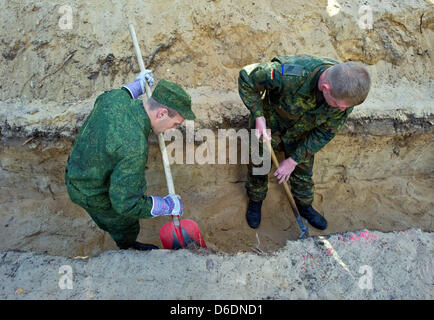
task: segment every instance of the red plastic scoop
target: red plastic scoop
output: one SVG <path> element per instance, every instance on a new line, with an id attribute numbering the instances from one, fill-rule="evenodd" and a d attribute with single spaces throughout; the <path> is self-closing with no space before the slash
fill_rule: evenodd
<path id="1" fill-rule="evenodd" d="M 160 230 L 160 238 L 164 248 L 167 249 L 172 249 L 176 250 L 182 248 L 190 248 L 192 249 L 201 247 L 206 248 L 206 245 L 196 222 L 187 219 L 183 220 L 179 220 L 177 217 L 173 217 L 173 221 L 169 223 L 164 225 Z M 174 222 L 178 219 L 178 223 Z"/>

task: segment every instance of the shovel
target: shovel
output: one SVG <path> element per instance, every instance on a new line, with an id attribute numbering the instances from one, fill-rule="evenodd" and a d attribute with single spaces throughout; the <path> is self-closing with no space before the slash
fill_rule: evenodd
<path id="1" fill-rule="evenodd" d="M 172 222 L 165 224 L 160 230 L 160 238 L 164 248 L 167 249 L 193 248 L 206 247 L 205 243 L 198 226 L 194 221 L 184 219 L 180 221 L 179 216 L 172 216 Z M 175 190 L 166 148 L 162 132 L 158 136 L 159 145 L 162 157 L 168 191 L 169 194 L 175 194 Z M 145 68 L 133 25 L 129 23 L 129 28 L 135 49 L 135 51 L 141 71 L 145 71 Z M 147 82 L 145 80 L 145 90 L 148 97 L 151 97 L 151 90 Z"/>
<path id="2" fill-rule="evenodd" d="M 291 206 L 293 212 L 297 222 L 302 232 L 301 233 L 299 237 L 300 239 L 304 238 L 308 236 L 308 223 L 306 219 L 305 223 L 306 225 L 303 224 L 301 217 L 297 208 L 294 200 L 291 194 L 290 189 L 286 181 L 283 181 L 283 186 L 285 190 L 286 194 Z M 271 142 L 264 139 L 264 141 L 271 155 L 274 166 L 277 168 L 279 167 L 279 163 L 270 143 Z"/>

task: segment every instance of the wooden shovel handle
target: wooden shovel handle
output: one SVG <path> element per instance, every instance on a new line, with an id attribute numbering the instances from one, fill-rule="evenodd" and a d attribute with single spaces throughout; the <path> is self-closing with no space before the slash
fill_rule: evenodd
<path id="1" fill-rule="evenodd" d="M 175 190 L 171 172 L 167 151 L 163 135 L 161 132 L 158 136 L 159 145 L 162 157 L 164 170 L 165 174 L 168 191 L 169 194 L 175 194 Z M 141 71 L 145 71 L 145 68 L 142 56 L 133 25 L 129 23 L 129 28 L 130 32 L 133 42 L 139 66 Z M 151 97 L 151 90 L 146 80 L 145 82 L 145 90 L 148 97 Z M 176 227 L 180 226 L 179 225 L 179 220 L 178 216 L 173 216 L 173 221 Z"/>
<path id="2" fill-rule="evenodd" d="M 292 209 L 296 218 L 299 216 L 299 212 L 297 208 L 289 187 L 286 181 L 283 181 L 283 186 L 285 190 L 287 197 L 290 203 Z M 277 170 L 278 166 L 279 168 L 279 163 L 270 142 L 264 139 L 264 143 L 265 143 L 271 155 L 272 161 Z"/>

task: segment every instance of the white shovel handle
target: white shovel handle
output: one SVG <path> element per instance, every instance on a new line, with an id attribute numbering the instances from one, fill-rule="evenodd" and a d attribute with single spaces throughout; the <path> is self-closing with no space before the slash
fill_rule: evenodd
<path id="1" fill-rule="evenodd" d="M 169 194 L 175 194 L 175 190 L 171 172 L 169 161 L 166 148 L 162 132 L 158 136 L 159 145 L 162 157 L 164 170 L 165 174 L 168 191 Z M 134 45 L 135 51 L 141 71 L 145 71 L 145 68 L 135 32 L 133 24 L 129 24 L 129 28 L 132 39 Z M 145 82 L 145 90 L 148 97 L 151 97 L 151 90 L 146 80 Z M 178 216 L 173 216 L 173 219 L 175 226 L 179 226 L 179 220 Z"/>

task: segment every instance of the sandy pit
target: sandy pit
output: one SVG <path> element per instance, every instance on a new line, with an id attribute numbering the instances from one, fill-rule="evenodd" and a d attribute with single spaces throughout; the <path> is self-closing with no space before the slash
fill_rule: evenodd
<path id="1" fill-rule="evenodd" d="M 314 179 L 316 187 L 314 206 L 323 213 L 329 221 L 329 228 L 323 233 L 311 228 L 311 235 L 327 234 L 367 228 L 373 230 L 389 231 L 402 230 L 411 227 L 431 231 L 434 208 L 432 200 L 433 175 L 424 165 L 433 161 L 434 147 L 430 133 L 414 137 L 373 137 L 363 138 L 338 136 L 318 154 L 315 164 Z M 64 183 L 63 172 L 71 144 L 66 141 L 59 141 L 49 147 L 35 141 L 22 146 L 16 144 L 5 145 L 1 153 L 2 198 L 6 200 L 1 203 L 1 249 L 16 249 L 43 252 L 55 255 L 93 255 L 116 247 L 110 237 L 98 229 L 83 209 L 70 202 Z M 258 230 L 251 229 L 245 222 L 245 213 L 247 202 L 244 186 L 246 179 L 246 165 L 187 165 L 173 164 L 172 169 L 176 190 L 183 200 L 186 218 L 197 222 L 209 247 L 217 251 L 232 253 L 252 250 L 259 242 L 263 251 L 271 252 L 284 246 L 287 240 L 296 240 L 299 232 L 283 189 L 270 173 L 270 190 L 264 205 L 263 222 Z M 147 174 L 149 194 L 164 195 L 167 189 L 165 183 L 158 146 L 153 145 L 149 157 Z M 159 229 L 171 219 L 160 218 L 141 221 L 140 240 L 160 245 Z"/>
<path id="2" fill-rule="evenodd" d="M 432 299 L 434 188 L 434 90 L 433 81 L 434 5 L 431 0 L 391 1 L 368 0 L 373 16 L 373 27 L 365 30 L 358 25 L 359 9 L 366 1 L 340 1 L 338 13 L 325 1 L 240 1 L 226 0 L 197 2 L 185 1 L 98 1 L 98 5 L 78 0 L 71 5 L 73 29 L 60 29 L 60 5 L 42 0 L 24 4 L 10 2 L 3 4 L 0 22 L 0 240 L 0 299 L 267 299 Z M 70 201 L 64 183 L 64 167 L 77 133 L 100 93 L 132 81 L 139 71 L 127 26 L 128 21 L 134 24 L 143 55 L 158 80 L 164 78 L 181 83 L 191 95 L 196 116 L 193 130 L 207 129 L 216 134 L 219 129 L 241 129 L 247 126 L 248 113 L 237 94 L 237 74 L 244 65 L 267 60 L 277 55 L 306 53 L 346 61 L 361 61 L 367 65 L 372 78 L 372 89 L 366 101 L 356 108 L 339 134 L 316 155 L 314 169 L 315 195 L 314 207 L 323 213 L 330 224 L 323 233 L 310 227 L 310 239 L 297 240 L 299 232 L 283 189 L 270 173 L 269 192 L 263 206 L 263 218 L 259 230 L 250 229 L 245 220 L 247 201 L 244 186 L 248 169 L 242 164 L 172 164 L 172 171 L 176 190 L 183 200 L 186 218 L 197 221 L 209 250 L 158 251 L 145 253 L 118 250 L 111 238 L 94 224 L 85 211 Z M 164 196 L 167 192 L 156 136 L 151 134 L 147 171 L 148 194 Z M 159 230 L 170 218 L 142 220 L 139 240 L 161 246 Z M 76 273 L 75 290 L 59 290 L 59 268 L 69 264 Z M 361 266 L 370 266 L 376 281 L 370 290 L 360 286 Z M 199 150 L 211 142 L 196 141 L 194 150 Z M 173 271 L 173 266 L 188 277 L 181 279 Z M 183 139 L 186 144 L 186 130 L 183 126 Z M 144 262 L 149 273 L 140 269 Z M 174 290 L 166 290 L 169 281 Z M 97 286 L 110 281 L 113 285 Z M 117 270 L 125 270 L 121 278 Z M 208 284 L 204 294 L 203 282 Z"/>

